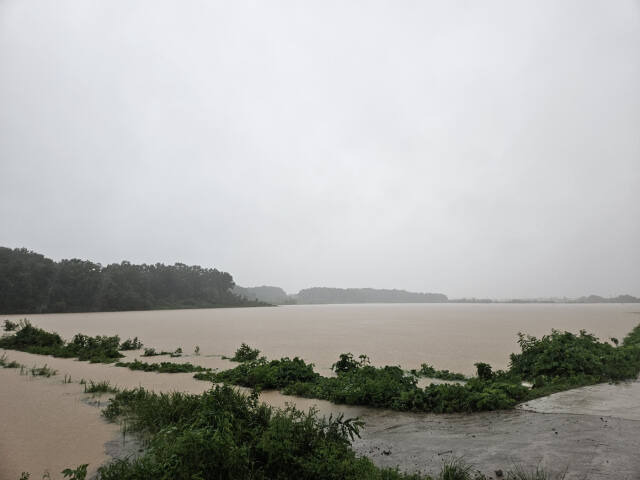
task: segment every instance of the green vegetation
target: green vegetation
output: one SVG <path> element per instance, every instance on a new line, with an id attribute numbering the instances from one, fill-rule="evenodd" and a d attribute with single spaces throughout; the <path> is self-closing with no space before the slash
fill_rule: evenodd
<path id="1" fill-rule="evenodd" d="M 411 373 L 416 376 L 421 377 L 431 378 L 450 381 L 461 381 L 468 380 L 466 376 L 460 373 L 451 372 L 448 370 L 437 370 L 432 366 L 424 362 L 421 366 L 420 370 L 411 370 Z"/>
<path id="2" fill-rule="evenodd" d="M 70 480 L 86 480 L 88 464 L 83 464 L 73 469 L 69 468 L 65 469 L 61 472 L 63 474 L 64 478 L 68 478 Z"/>
<path id="3" fill-rule="evenodd" d="M 636 378 L 640 372 L 640 324 L 625 339 L 622 346 L 615 346 L 605 342 L 601 342 L 594 336 L 582 330 L 578 335 L 568 332 L 553 331 L 540 339 L 520 334 L 518 342 L 521 348 L 521 353 L 511 355 L 511 368 L 505 375 L 533 382 L 533 388 L 530 394 L 531 399 L 537 397 L 579 386 L 605 382 L 612 382 Z"/>
<path id="4" fill-rule="evenodd" d="M 0 354 L 0 367 L 5 368 L 19 368 L 23 365 L 15 361 L 8 361 L 6 354 L 2 354 L 1 356 Z"/>
<path id="5" fill-rule="evenodd" d="M 512 354 L 510 368 L 506 371 L 494 371 L 488 363 L 476 362 L 477 376 L 458 384 L 431 384 L 423 388 L 418 386 L 418 376 L 428 376 L 452 380 L 462 380 L 464 376 L 424 364 L 419 371 L 406 372 L 397 366 L 374 367 L 365 354 L 356 358 L 350 353 L 342 354 L 332 367 L 336 376 L 324 377 L 314 371 L 314 366 L 297 357 L 271 360 L 259 356 L 260 351 L 243 343 L 232 358 L 241 363 L 235 367 L 221 372 L 189 363 L 117 362 L 116 366 L 148 372 L 173 373 L 194 373 L 197 379 L 243 386 L 255 389 L 278 389 L 287 394 L 353 405 L 364 405 L 406 411 L 443 412 L 467 412 L 510 408 L 520 402 L 559 391 L 595 383 L 636 378 L 640 372 L 640 325 L 627 335 L 621 345 L 600 342 L 596 337 L 583 331 L 578 334 L 555 331 L 539 339 L 519 334 L 520 353 Z M 22 321 L 14 334 L 0 338 L 0 347 L 98 362 L 112 362 L 123 356 L 117 350 L 120 345 L 118 337 L 76 335 L 71 342 L 66 343 L 57 335 L 32 326 L 28 321 Z M 145 356 L 157 355 L 154 349 L 146 348 Z M 521 384 L 525 381 L 533 383 L 531 390 Z M 180 356 L 183 349 L 179 348 L 170 356 Z M 137 337 L 128 344 L 139 344 Z"/>
<path id="6" fill-rule="evenodd" d="M 8 332 L 13 331 L 17 329 L 19 325 L 19 323 L 10 321 L 11 320 L 6 319 L 4 322 L 4 326 L 3 327 L 6 332 Z"/>
<path id="7" fill-rule="evenodd" d="M 256 360 L 260 354 L 260 350 L 256 349 L 253 349 L 243 342 L 240 347 L 236 351 L 234 355 L 230 360 L 237 362 L 244 362 Z"/>
<path id="8" fill-rule="evenodd" d="M 57 374 L 57 370 L 49 368 L 46 363 L 43 367 L 38 367 L 34 366 L 29 370 L 32 376 L 44 376 L 48 378 Z"/>
<path id="9" fill-rule="evenodd" d="M 114 366 L 121 367 L 125 367 L 131 370 L 135 370 L 147 372 L 170 373 L 183 373 L 206 372 L 210 371 L 210 369 L 189 363 L 175 363 L 171 362 L 151 363 L 142 362 L 136 359 L 132 362 L 117 362 Z"/>
<path id="10" fill-rule="evenodd" d="M 148 448 L 141 458 L 120 460 L 100 468 L 98 478 L 102 480 L 128 480 L 152 478 L 167 478 L 185 480 L 210 478 L 223 479 L 373 479 L 425 479 L 429 477 L 399 473 L 396 469 L 379 469 L 367 458 L 356 456 L 350 445 L 353 438 L 358 435 L 362 423 L 354 419 L 334 418 L 318 418 L 313 410 L 306 413 L 290 407 L 284 410 L 274 409 L 258 402 L 257 395 L 246 396 L 227 386 L 218 386 L 201 395 L 191 395 L 182 393 L 160 394 L 151 393 L 142 389 L 121 391 L 113 398 L 103 413 L 108 420 L 124 419 L 128 429 L 147 435 L 149 439 Z"/>
<path id="11" fill-rule="evenodd" d="M 94 363 L 111 363 L 124 356 L 118 352 L 119 342 L 119 336 L 102 336 L 90 337 L 79 333 L 69 342 L 65 342 L 57 333 L 51 333 L 33 326 L 27 320 L 21 321 L 18 329 L 14 334 L 0 338 L 0 348 L 18 350 L 38 354 L 49 355 L 66 358 L 76 358 Z"/>
<path id="12" fill-rule="evenodd" d="M 157 352 L 155 348 L 145 348 L 144 350 L 143 357 L 147 357 L 165 355 L 170 355 L 171 352 L 164 352 L 166 351 Z"/>
<path id="13" fill-rule="evenodd" d="M 171 266 L 158 263 L 151 265 L 136 265 L 126 262 L 104 266 L 89 261 L 74 259 L 57 262 L 29 250 L 0 247 L 0 313 L 30 313 L 139 310 L 175 308 L 206 308 L 224 306 L 249 306 L 266 304 L 256 301 L 249 301 L 230 292 L 234 284 L 231 274 L 214 269 L 177 263 Z"/>
<path id="14" fill-rule="evenodd" d="M 117 393 L 118 389 L 111 385 L 109 381 L 105 381 L 95 382 L 91 379 L 88 384 L 85 381 L 84 386 L 84 393 Z"/>
<path id="15" fill-rule="evenodd" d="M 494 372 L 490 364 L 476 362 L 477 376 L 466 380 L 463 384 L 432 384 L 423 388 L 417 386 L 417 376 L 439 376 L 451 380 L 462 380 L 464 376 L 446 371 L 438 371 L 425 363 L 419 372 L 413 371 L 408 374 L 396 366 L 373 367 L 365 354 L 356 359 L 351 353 L 342 354 L 333 366 L 336 377 L 323 377 L 314 371 L 313 366 L 296 357 L 269 361 L 263 357 L 245 361 L 234 368 L 219 372 L 204 372 L 196 374 L 195 378 L 233 384 L 258 389 L 280 389 L 286 394 L 328 400 L 332 402 L 403 410 L 442 413 L 506 409 L 527 400 L 559 391 L 595 383 L 636 378 L 640 372 L 640 325 L 625 338 L 622 346 L 614 346 L 582 331 L 579 335 L 555 331 L 541 339 L 519 334 L 520 353 L 511 355 L 510 370 Z M 522 385 L 523 381 L 533 382 L 533 388 L 529 389 Z M 246 352 L 250 349 L 244 343 L 238 351 Z"/>
<path id="16" fill-rule="evenodd" d="M 121 343 L 118 350 L 123 351 L 138 350 L 142 348 L 143 346 L 142 342 L 137 338 L 139 337 L 134 337 L 134 339 L 128 339 Z"/>

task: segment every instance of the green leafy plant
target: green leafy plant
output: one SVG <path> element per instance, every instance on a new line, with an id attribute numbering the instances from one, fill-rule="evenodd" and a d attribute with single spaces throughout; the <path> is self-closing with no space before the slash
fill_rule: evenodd
<path id="1" fill-rule="evenodd" d="M 243 343 L 236 351 L 233 357 L 230 357 L 232 361 L 240 362 L 244 362 L 253 361 L 257 359 L 260 353 L 260 350 L 251 348 L 247 344 Z"/>

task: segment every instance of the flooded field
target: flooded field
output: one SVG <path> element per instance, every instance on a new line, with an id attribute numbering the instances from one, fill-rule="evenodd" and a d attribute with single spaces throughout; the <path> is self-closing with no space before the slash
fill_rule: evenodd
<path id="1" fill-rule="evenodd" d="M 341 353 L 367 354 L 375 365 L 399 365 L 405 368 L 419 367 L 425 361 L 438 367 L 473 375 L 475 362 L 482 361 L 492 364 L 496 369 L 507 367 L 509 354 L 518 350 L 517 335 L 519 331 L 537 336 L 549 333 L 552 328 L 577 332 L 584 329 L 604 339 L 611 337 L 623 338 L 640 320 L 640 304 L 594 304 L 590 305 L 542 304 L 362 304 L 358 305 L 311 305 L 251 308 L 33 315 L 26 316 L 36 325 L 48 330 L 55 330 L 67 339 L 79 332 L 91 335 L 119 335 L 123 338 L 138 336 L 146 345 L 165 350 L 173 350 L 179 346 L 187 353 L 192 352 L 197 344 L 204 355 L 232 354 L 242 341 L 260 349 L 267 357 L 298 356 L 315 363 L 320 371 L 326 371 Z M 2 316 L 16 320 L 26 315 Z"/>
<path id="2" fill-rule="evenodd" d="M 171 351 L 182 346 L 186 356 L 171 361 L 186 361 L 214 368 L 227 368 L 232 364 L 220 357 L 231 354 L 242 341 L 258 347 L 269 357 L 297 355 L 314 362 L 325 375 L 340 352 L 367 353 L 375 364 L 399 364 L 408 369 L 426 361 L 438 367 L 473 374 L 473 363 L 482 359 L 501 369 L 507 366 L 509 352 L 517 351 L 516 334 L 520 331 L 542 336 L 553 328 L 577 331 L 583 328 L 603 338 L 622 337 L 640 321 L 640 305 L 407 305 L 343 305 L 47 315 L 27 315 L 34 324 L 69 338 L 75 333 L 119 335 L 124 338 L 137 336 L 148 346 Z M 278 407 L 292 401 L 301 409 L 317 406 L 322 414 L 339 413 L 363 418 L 368 426 L 353 448 L 382 465 L 398 465 L 405 470 L 435 471 L 448 451 L 462 455 L 489 474 L 496 468 L 508 468 L 512 462 L 543 463 L 559 471 L 568 467 L 573 471 L 567 478 L 607 478 L 612 472 L 623 473 L 619 478 L 632 478 L 640 469 L 634 455 L 640 438 L 639 383 L 588 387 L 533 401 L 515 411 L 460 415 L 415 414 L 333 405 L 327 402 L 283 396 L 276 392 L 264 392 L 261 399 Z M 11 359 L 28 366 L 47 364 L 59 373 L 49 378 L 33 378 L 10 369 L 0 369 L 0 480 L 17 480 L 23 470 L 32 472 L 32 479 L 39 479 L 47 470 L 55 480 L 62 468 L 89 462 L 92 473 L 103 461 L 135 451 L 136 445 L 129 438 L 124 442 L 117 426 L 102 421 L 97 403 L 103 406 L 109 396 L 95 397 L 85 394 L 79 380 L 110 381 L 112 385 L 130 388 L 140 386 L 157 391 L 181 390 L 200 394 L 211 384 L 193 379 L 191 374 L 168 374 L 146 373 L 107 365 L 0 350 Z M 63 384 L 63 375 L 69 375 L 73 383 Z M 130 360 L 141 352 L 126 352 Z M 197 344 L 201 355 L 191 353 Z M 16 319 L 24 316 L 1 316 Z"/>

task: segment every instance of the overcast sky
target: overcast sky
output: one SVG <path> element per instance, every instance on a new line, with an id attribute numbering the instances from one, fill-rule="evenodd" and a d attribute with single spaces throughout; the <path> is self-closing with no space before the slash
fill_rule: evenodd
<path id="1" fill-rule="evenodd" d="M 239 285 L 277 285 L 292 293 L 310 286 L 401 288 L 460 296 L 523 297 L 627 293 L 640 295 L 640 2 L 636 1 L 313 1 L 54 1 L 0 0 L 0 245 L 33 249 L 55 259 L 78 257 L 105 263 L 120 261 L 200 264 L 229 271 Z"/>

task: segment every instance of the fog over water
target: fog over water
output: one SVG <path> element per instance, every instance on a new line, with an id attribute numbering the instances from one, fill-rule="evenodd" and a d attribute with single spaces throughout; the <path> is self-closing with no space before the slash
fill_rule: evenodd
<path id="1" fill-rule="evenodd" d="M 277 284 L 291 293 L 310 286 L 398 288 L 460 296 L 517 297 L 640 294 L 640 1 L 433 2 L 383 1 L 264 2 L 82 1 L 31 2 L 6 0 L 0 2 L 0 245 L 31 248 L 55 259 L 79 257 L 101 262 L 181 262 L 225 269 L 242 285 Z"/>

